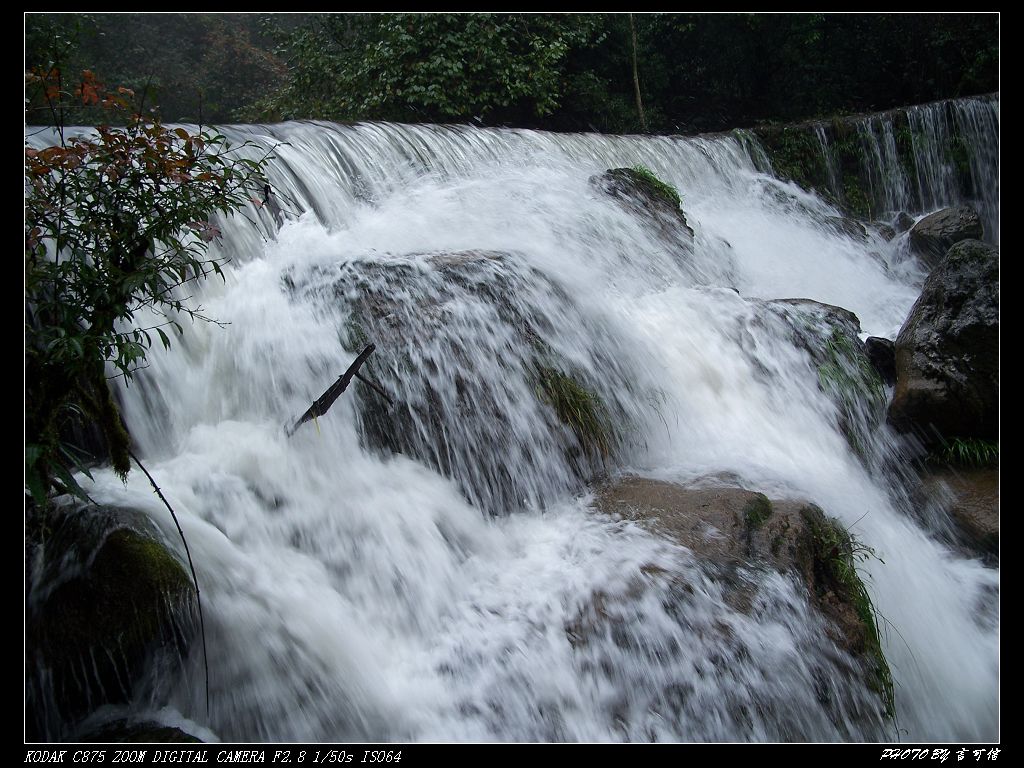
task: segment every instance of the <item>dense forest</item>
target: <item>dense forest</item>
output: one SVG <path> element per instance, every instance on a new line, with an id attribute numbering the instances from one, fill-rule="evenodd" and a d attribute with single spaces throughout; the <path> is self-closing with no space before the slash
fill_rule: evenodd
<path id="1" fill-rule="evenodd" d="M 266 122 L 308 118 L 339 121 L 462 122 L 573 131 L 681 133 L 724 130 L 769 121 L 790 121 L 837 113 L 867 111 L 998 90 L 998 14 L 26 14 L 26 70 L 92 71 L 105 83 L 129 87 L 160 108 L 163 120 L 190 122 Z M 29 123 L 51 121 L 41 103 L 29 102 Z"/>

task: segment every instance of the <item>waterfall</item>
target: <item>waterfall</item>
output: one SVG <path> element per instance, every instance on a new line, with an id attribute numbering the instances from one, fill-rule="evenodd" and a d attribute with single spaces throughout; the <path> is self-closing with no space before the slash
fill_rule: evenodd
<path id="1" fill-rule="evenodd" d="M 814 329 L 815 319 L 768 303 L 779 298 L 809 298 L 855 311 L 866 334 L 894 337 L 918 293 L 925 274 L 880 238 L 836 231 L 837 210 L 817 197 L 759 171 L 750 137 L 619 137 L 449 126 L 304 122 L 222 129 L 245 152 L 273 151 L 269 172 L 276 202 L 225 221 L 216 253 L 232 259 L 224 281 L 208 280 L 195 299 L 224 326 L 196 323 L 117 394 L 138 450 L 180 516 L 195 561 L 206 611 L 212 699 L 207 717 L 199 652 L 170 702 L 175 710 L 225 740 L 649 741 L 890 740 L 895 729 L 877 718 L 877 695 L 848 674 L 856 663 L 834 643 L 796 580 L 749 566 L 736 575 L 752 590 L 747 607 L 728 600 L 721 579 L 684 545 L 594 508 L 594 478 L 633 474 L 685 484 L 724 474 L 774 498 L 808 499 L 842 522 L 881 557 L 862 563 L 866 585 L 884 622 L 883 645 L 895 681 L 898 726 L 912 742 L 998 739 L 998 571 L 954 551 L 920 526 L 898 473 L 877 471 L 850 447 L 808 352 L 794 341 L 795 323 Z M 678 189 L 693 235 L 672 239 L 590 183 L 604 169 L 642 164 Z M 545 370 L 575 379 L 600 401 L 615 431 L 605 455 L 589 455 L 539 391 Z M 378 347 L 365 371 L 391 393 L 393 409 L 356 382 L 324 416 L 287 437 L 283 430 L 344 370 L 369 339 Z M 82 482 L 98 502 L 142 509 L 169 532 L 174 530 L 141 472 L 122 482 L 103 468 Z M 872 452 L 893 456 L 898 442 L 883 424 L 871 430 Z M 988 128 L 973 106 L 962 117 L 962 135 Z M 890 141 L 877 140 L 878 163 L 890 162 Z"/>
<path id="2" fill-rule="evenodd" d="M 992 95 L 934 102 L 861 117 L 838 119 L 831 124 L 812 123 L 827 171 L 827 189 L 839 200 L 844 200 L 842 174 L 836 171 L 838 154 L 845 150 L 856 157 L 858 168 L 846 170 L 858 176 L 867 189 L 872 215 L 886 219 L 900 211 L 921 215 L 944 207 L 965 204 L 974 207 L 981 215 L 987 241 L 997 243 L 999 234 L 999 96 Z M 847 145 L 837 133 L 852 129 L 858 138 L 855 148 Z"/>

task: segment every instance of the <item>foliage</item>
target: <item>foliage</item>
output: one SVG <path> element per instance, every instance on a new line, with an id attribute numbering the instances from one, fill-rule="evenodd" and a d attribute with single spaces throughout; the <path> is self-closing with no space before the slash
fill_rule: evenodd
<path id="1" fill-rule="evenodd" d="M 221 261 L 208 255 L 209 244 L 220 232 L 209 216 L 237 212 L 249 201 L 251 192 L 262 187 L 265 157 L 256 160 L 239 157 L 220 133 L 165 127 L 157 118 L 130 111 L 131 90 L 123 87 L 110 92 L 87 70 L 75 83 L 66 83 L 59 68 L 29 72 L 27 82 L 37 100 L 47 105 L 56 128 L 53 146 L 25 148 L 26 421 L 26 480 L 35 500 L 41 503 L 48 489 L 84 495 L 68 470 L 79 462 L 60 438 L 70 421 L 95 421 L 102 432 L 109 458 L 122 477 L 129 471 L 128 439 L 106 381 L 107 365 L 127 380 L 143 365 L 155 338 L 169 347 L 168 329 L 182 330 L 177 317 L 206 319 L 177 289 L 221 271 Z M 124 129 L 101 125 L 93 131 L 70 135 L 63 127 L 77 105 L 106 110 L 126 121 Z"/>
<path id="2" fill-rule="evenodd" d="M 538 366 L 538 393 L 542 399 L 552 406 L 560 421 L 571 429 L 583 446 L 603 458 L 610 456 L 614 440 L 614 434 L 599 397 L 572 377 L 550 367 Z"/>
<path id="3" fill-rule="evenodd" d="M 650 187 L 651 187 L 662 197 L 674 204 L 674 207 L 679 208 L 683 204 L 678 190 L 673 186 L 661 180 L 649 169 L 643 165 L 633 166 L 632 170 Z"/>
<path id="4" fill-rule="evenodd" d="M 64 70 L 97 69 L 140 92 L 149 82 L 169 119 L 252 120 L 318 118 L 340 120 L 467 121 L 561 130 L 625 133 L 641 131 L 633 89 L 631 35 L 628 14 L 109 14 L 30 14 L 26 15 L 26 66 L 47 65 L 39 55 L 41 43 L 59 37 L 65 44 Z M 999 90 L 998 14 L 665 14 L 634 14 L 639 84 L 649 127 L 656 132 L 712 131 L 752 125 L 763 120 L 792 121 L 840 112 L 858 112 Z"/>
<path id="5" fill-rule="evenodd" d="M 277 118 L 312 117 L 347 120 L 378 119 L 405 121 L 495 120 L 540 118 L 549 115 L 559 107 L 564 91 L 563 73 L 568 53 L 591 37 L 595 24 L 591 17 L 513 14 L 460 14 L 439 13 L 342 16 L 318 16 L 292 34 L 285 45 L 290 65 L 289 85 L 256 104 L 249 115 Z"/>
<path id="6" fill-rule="evenodd" d="M 974 468 L 997 466 L 999 461 L 999 446 L 997 442 L 975 438 L 955 438 L 941 448 L 937 450 L 933 456 L 934 459 L 950 465 L 963 467 Z"/>

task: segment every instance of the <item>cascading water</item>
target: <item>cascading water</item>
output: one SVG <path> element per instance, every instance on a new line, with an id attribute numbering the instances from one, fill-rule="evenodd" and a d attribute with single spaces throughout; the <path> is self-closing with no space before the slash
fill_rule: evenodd
<path id="1" fill-rule="evenodd" d="M 893 337 L 917 295 L 924 274 L 880 239 L 851 239 L 829 224 L 838 213 L 814 196 L 758 172 L 738 138 L 603 137 L 461 127 L 294 123 L 226 129 L 232 139 L 275 150 L 269 173 L 281 210 L 268 206 L 225 224 L 222 253 L 234 259 L 225 282 L 207 282 L 199 298 L 206 312 L 229 326 L 195 325 L 118 396 L 139 451 L 180 515 L 203 589 L 210 657 L 211 708 L 206 715 L 199 652 L 171 702 L 178 712 L 226 740 L 891 740 L 897 731 L 880 717 L 878 696 L 851 674 L 855 662 L 834 644 L 796 581 L 751 566 L 738 574 L 752 590 L 749 606 L 734 605 L 714 572 L 686 547 L 593 509 L 586 479 L 598 472 L 635 474 L 683 483 L 726 472 L 772 497 L 812 499 L 883 557 L 862 564 L 874 605 L 887 622 L 883 645 L 893 673 L 900 735 L 913 740 L 998 739 L 998 573 L 934 540 L 915 521 L 899 483 L 852 450 L 808 352 L 793 341 L 797 310 L 770 309 L 764 300 L 802 296 L 853 310 L 868 333 Z M 588 181 L 608 168 L 641 164 L 678 187 L 694 236 L 673 242 Z M 545 369 L 573 376 L 599 398 L 616 428 L 605 455 L 589 454 L 537 390 Z M 283 431 L 347 366 L 367 338 L 378 343 L 369 371 L 392 393 L 394 410 L 355 383 L 327 415 L 288 438 Z M 110 472 L 96 471 L 89 491 L 99 502 L 142 509 L 171 532 L 164 510 L 139 472 L 125 486 Z M 870 454 L 891 453 L 895 439 L 881 425 L 871 430 Z"/>
<path id="2" fill-rule="evenodd" d="M 842 121 L 851 125 L 858 139 L 859 175 L 866 187 L 872 216 L 889 217 L 900 211 L 923 215 L 943 207 L 965 204 L 975 207 L 982 219 L 986 241 L 999 243 L 999 101 L 996 95 L 935 102 Z M 841 201 L 844 197 L 841 175 L 836 169 L 836 140 L 829 126 L 817 122 L 813 127 L 822 151 L 829 192 Z"/>

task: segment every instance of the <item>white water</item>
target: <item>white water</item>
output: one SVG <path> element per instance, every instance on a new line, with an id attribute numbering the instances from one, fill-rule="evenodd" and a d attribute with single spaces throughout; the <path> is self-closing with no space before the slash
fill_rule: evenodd
<path id="1" fill-rule="evenodd" d="M 565 458 L 573 439 L 536 397 L 526 324 L 631 427 L 611 469 L 686 482 L 710 473 L 734 472 L 746 485 L 777 497 L 811 498 L 882 556 L 863 565 L 875 605 L 891 624 L 885 646 L 895 680 L 901 737 L 908 740 L 996 740 L 998 737 L 998 573 L 931 540 L 898 505 L 880 473 L 868 473 L 836 426 L 836 406 L 820 390 L 809 356 L 791 342 L 793 327 L 760 299 L 808 297 L 856 311 L 865 332 L 893 337 L 916 297 L 923 275 L 912 263 L 896 263 L 889 244 L 835 235 L 824 222 L 834 214 L 822 201 L 757 172 L 737 139 L 604 138 L 433 126 L 250 126 L 232 135 L 269 146 L 286 139 L 271 166 L 286 211 L 282 230 L 269 239 L 241 219 L 227 225 L 224 249 L 234 260 L 225 284 L 211 280 L 200 303 L 228 327 L 197 324 L 121 394 L 124 414 L 151 471 L 177 510 L 195 558 L 205 606 L 211 666 L 211 715 L 206 715 L 199 652 L 173 703 L 181 714 L 227 740 L 889 740 L 874 693 L 845 678 L 852 662 L 828 638 L 795 582 L 751 568 L 738 576 L 757 585 L 748 611 L 727 603 L 723 583 L 685 548 L 591 509 L 581 463 Z M 350 338 L 349 318 L 366 296 L 375 297 L 373 373 L 410 409 L 402 456 L 369 449 L 360 438 L 360 409 L 380 404 L 359 383 L 289 440 L 283 431 L 351 361 L 360 345 Z M 601 169 L 643 163 L 680 189 L 695 238 L 668 243 L 587 182 Z M 147 510 L 170 534 L 174 531 L 143 476 L 133 472 L 126 489 L 110 472 L 97 472 L 94 497 Z M 496 253 L 453 266 L 440 255 L 468 249 Z M 273 214 L 251 210 L 267 236 L 274 232 Z M 880 429 L 877 451 L 892 442 Z"/>

